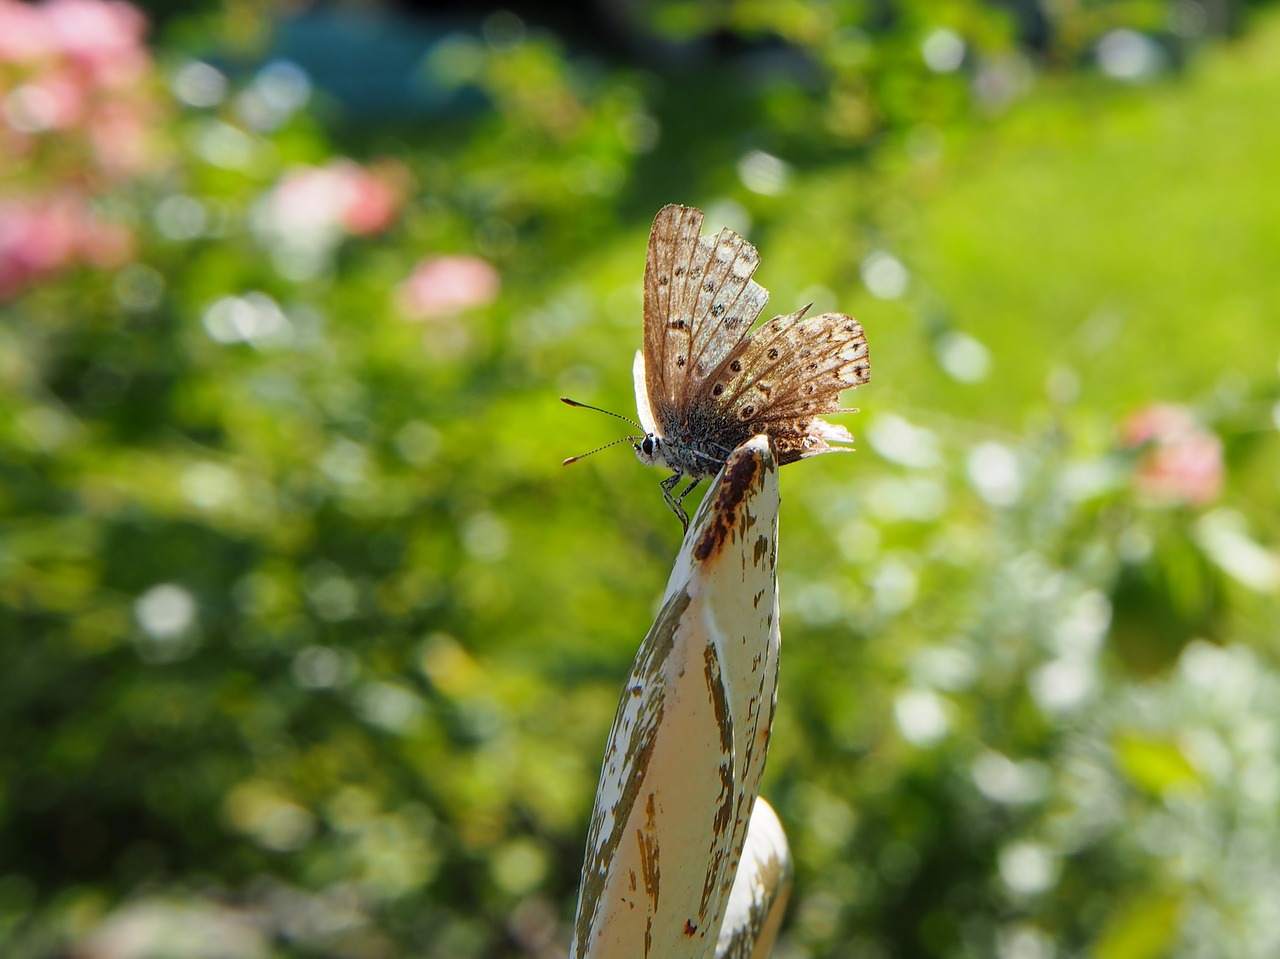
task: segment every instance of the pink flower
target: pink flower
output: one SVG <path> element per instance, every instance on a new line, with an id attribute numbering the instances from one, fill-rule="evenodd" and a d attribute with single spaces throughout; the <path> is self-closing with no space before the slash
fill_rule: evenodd
<path id="1" fill-rule="evenodd" d="M 1159 504 L 1205 506 L 1220 494 L 1224 479 L 1224 464 L 1222 444 L 1219 436 L 1201 427 L 1187 407 L 1171 404 L 1152 404 L 1131 415 L 1119 426 L 1122 446 L 1140 451 L 1134 474 L 1135 488 L 1141 495 Z"/>
<path id="2" fill-rule="evenodd" d="M 18 0 L 0 0 L 0 62 L 19 63 L 30 63 L 46 56 L 53 50 L 55 43 L 53 32 L 46 20 L 43 9 Z"/>
<path id="3" fill-rule="evenodd" d="M 0 202 L 0 300 L 9 299 L 33 282 L 57 270 L 71 260 L 75 253 L 78 212 L 70 201 L 56 200 L 33 203 L 9 200 Z"/>
<path id="4" fill-rule="evenodd" d="M 138 81 L 150 66 L 150 58 L 143 44 L 147 23 L 144 15 L 135 7 L 121 0 L 49 0 L 40 7 L 57 46 L 68 59 L 87 70 L 99 85 L 110 87 L 122 87 Z"/>
<path id="5" fill-rule="evenodd" d="M 154 116 L 140 104 L 121 100 L 101 104 L 87 123 L 87 133 L 98 168 L 109 178 L 115 180 L 127 179 L 145 172 L 153 160 L 155 143 L 152 138 Z"/>
<path id="6" fill-rule="evenodd" d="M 69 69 L 61 68 L 47 71 L 36 79 L 15 88 L 5 100 L 6 114 L 10 126 L 22 132 L 71 129 L 84 118 L 88 89 Z"/>
<path id="7" fill-rule="evenodd" d="M 274 228 L 281 233 L 341 230 L 350 234 L 367 235 L 381 232 L 393 223 L 401 207 L 404 192 L 399 181 L 405 179 L 402 169 L 393 165 L 365 168 L 348 159 L 338 159 L 323 167 L 300 167 L 290 172 L 277 186 L 270 201 Z"/>
<path id="8" fill-rule="evenodd" d="M 495 268 L 482 259 L 464 255 L 429 257 L 418 263 L 413 273 L 401 286 L 398 293 L 398 301 L 404 313 L 413 319 L 428 319 L 452 315 L 467 309 L 488 305 L 498 296 L 501 278 Z"/>
<path id="9" fill-rule="evenodd" d="M 408 172 L 404 167 L 392 161 L 385 161 L 368 168 L 362 168 L 351 162 L 347 177 L 347 192 L 343 221 L 348 232 L 357 235 L 372 235 L 388 229 L 399 214 L 407 190 Z"/>
<path id="10" fill-rule="evenodd" d="M 90 210 L 81 196 L 68 192 L 35 200 L 0 200 L 0 301 L 11 299 L 32 285 L 76 263 L 85 263 L 100 267 L 115 267 L 127 262 L 133 253 L 133 236 L 124 226 L 101 219 Z"/>

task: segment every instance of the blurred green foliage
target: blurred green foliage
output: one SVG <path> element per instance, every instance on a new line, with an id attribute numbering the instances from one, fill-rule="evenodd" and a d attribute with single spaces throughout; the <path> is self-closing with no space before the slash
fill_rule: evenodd
<path id="1" fill-rule="evenodd" d="M 783 475 L 783 689 L 765 790 L 786 825 L 798 863 L 798 881 L 779 956 L 1274 957 L 1280 788 L 1278 635 L 1280 196 L 1272 187 L 1280 90 L 1280 19 L 1260 15 L 1237 40 L 1209 40 L 1185 3 L 1064 4 L 1036 35 L 1000 6 L 760 2 L 658 4 L 631 27 L 666 50 L 648 69 L 588 61 L 507 13 L 426 52 L 423 82 L 483 92 L 484 111 L 414 126 L 361 126 L 279 62 L 237 81 L 198 60 L 180 23 L 148 55 L 126 16 L 109 51 L 48 48 L 0 63 L 7 123 L 0 205 L 0 562 L 0 941 L 10 956 L 537 956 L 563 953 L 601 752 L 625 669 L 649 622 L 679 535 L 650 474 L 619 449 L 563 472 L 559 460 L 618 436 L 614 423 L 558 405 L 562 393 L 628 413 L 646 228 L 663 202 L 691 202 L 756 242 L 775 313 L 809 302 L 859 315 L 870 339 L 874 380 L 856 395 L 860 453 L 793 466 Z M 229 45 L 269 31 L 253 8 L 233 5 L 209 21 Z M 84 94 L 69 114 L 50 107 L 55 73 Z"/>

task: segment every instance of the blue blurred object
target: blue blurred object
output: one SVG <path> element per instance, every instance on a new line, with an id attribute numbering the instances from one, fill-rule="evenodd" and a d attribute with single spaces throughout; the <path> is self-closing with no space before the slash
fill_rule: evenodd
<path id="1" fill-rule="evenodd" d="M 443 85 L 433 80 L 423 63 L 438 46 L 461 37 L 483 43 L 478 20 L 422 20 L 374 11 L 315 9 L 277 22 L 265 60 L 281 59 L 293 62 L 307 72 L 318 90 L 337 103 L 352 119 L 381 122 L 472 113 L 484 107 L 485 97 L 475 87 Z"/>

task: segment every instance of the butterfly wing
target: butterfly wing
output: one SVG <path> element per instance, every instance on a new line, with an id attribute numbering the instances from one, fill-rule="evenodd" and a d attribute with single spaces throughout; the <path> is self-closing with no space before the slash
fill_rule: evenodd
<path id="1" fill-rule="evenodd" d="M 866 335 L 856 319 L 841 313 L 825 313 L 805 320 L 806 309 L 771 319 L 727 356 L 699 388 L 691 404 L 691 416 L 713 424 L 719 435 L 748 437 L 763 432 L 773 437 L 781 464 L 835 450 L 828 443 L 853 441 L 848 431 L 821 418 L 821 414 L 840 411 L 840 392 L 869 382 L 870 372 Z"/>
<path id="2" fill-rule="evenodd" d="M 700 383 L 746 340 L 748 332 L 768 300 L 767 290 L 750 280 L 760 260 L 756 248 L 728 228 L 715 237 L 700 237 L 704 214 L 695 209 L 673 204 L 659 210 L 650 233 L 645 272 L 643 361 L 648 405 L 661 433 L 671 433 L 687 421 L 688 398 L 697 392 Z"/>

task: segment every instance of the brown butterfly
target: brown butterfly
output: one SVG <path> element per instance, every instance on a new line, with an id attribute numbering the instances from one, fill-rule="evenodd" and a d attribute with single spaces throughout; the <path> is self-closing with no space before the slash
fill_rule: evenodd
<path id="1" fill-rule="evenodd" d="M 661 484 L 665 500 L 687 531 L 688 516 L 681 503 L 702 479 L 716 474 L 737 445 L 762 432 L 772 439 L 781 465 L 828 452 L 848 452 L 828 444 L 853 441 L 847 429 L 820 418 L 823 413 L 857 412 L 839 407 L 839 393 L 868 382 L 870 374 L 866 336 L 856 318 L 833 312 L 803 319 L 809 307 L 771 319 L 752 333 L 751 329 L 768 300 L 768 292 L 751 279 L 760 259 L 755 248 L 729 228 L 714 237 L 702 237 L 703 212 L 673 203 L 659 210 L 650 233 L 645 267 L 643 351 L 637 352 L 633 368 L 639 424 L 644 436 L 626 436 L 642 462 L 674 470 Z M 677 496 L 673 492 L 684 475 L 692 480 Z M 569 405 L 586 406 L 565 397 Z"/>

